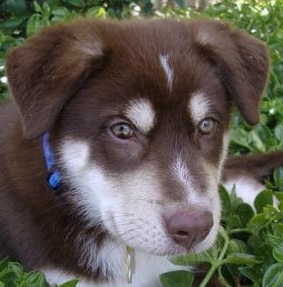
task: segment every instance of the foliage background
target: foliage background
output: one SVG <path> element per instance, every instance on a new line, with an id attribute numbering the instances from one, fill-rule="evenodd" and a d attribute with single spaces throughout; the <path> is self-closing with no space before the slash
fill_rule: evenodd
<path id="1" fill-rule="evenodd" d="M 52 25 L 56 23 L 70 21 L 78 17 L 97 18 L 129 18 L 134 17 L 181 18 L 185 19 L 210 17 L 229 21 L 235 27 L 244 29 L 256 37 L 266 42 L 269 48 L 272 61 L 269 84 L 262 103 L 261 118 L 261 124 L 251 128 L 242 120 L 239 114 L 235 112 L 233 118 L 232 138 L 230 146 L 230 153 L 266 152 L 271 150 L 282 149 L 283 143 L 283 0 L 252 0 L 248 1 L 240 0 L 235 1 L 223 0 L 216 3 L 207 5 L 205 0 L 194 1 L 184 0 L 47 0 L 32 1 L 28 0 L 0 0 L 0 101 L 9 98 L 4 68 L 5 64 L 5 56 L 10 48 L 21 44 L 26 38 L 35 34 L 43 27 Z M 218 242 L 212 249 L 202 255 L 176 259 L 177 264 L 196 264 L 205 262 L 208 266 L 208 274 L 199 287 L 207 286 L 207 282 L 214 273 L 223 286 L 283 287 L 283 206 L 282 201 L 283 182 L 282 178 L 283 170 L 279 168 L 275 172 L 272 178 L 266 182 L 266 190 L 257 197 L 255 210 L 237 198 L 233 192 L 231 197 L 224 188 L 220 189 L 224 208 L 223 219 L 225 229 L 221 229 Z M 11 263 L 5 260 L 0 263 L 0 287 L 7 286 L 47 286 L 42 275 L 24 273 L 20 265 Z M 165 286 L 188 287 L 192 285 L 193 275 L 185 273 L 163 274 L 161 280 Z M 277 209 L 271 206 L 274 194 L 281 201 Z M 63 287 L 74 286 L 76 282 L 72 282 Z"/>

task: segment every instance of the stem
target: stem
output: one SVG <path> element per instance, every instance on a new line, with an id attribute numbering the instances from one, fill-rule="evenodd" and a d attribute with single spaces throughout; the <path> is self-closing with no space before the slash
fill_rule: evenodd
<path id="1" fill-rule="evenodd" d="M 210 269 L 204 278 L 199 286 L 200 287 L 205 287 L 208 283 L 215 272 L 219 266 L 223 264 L 223 259 L 227 251 L 229 243 L 229 238 L 225 230 L 221 227 L 219 231 L 219 234 L 223 237 L 224 241 L 224 244 L 222 249 L 216 261 L 211 263 L 211 265 Z"/>
<path id="2" fill-rule="evenodd" d="M 229 238 L 226 232 L 222 227 L 220 230 L 221 237 L 222 236 L 224 239 L 224 245 L 219 256 L 217 261 L 222 261 L 222 260 L 224 257 L 228 248 L 229 242 Z"/>
<path id="3" fill-rule="evenodd" d="M 211 265 L 211 267 L 209 271 L 206 275 L 205 278 L 204 278 L 199 286 L 200 287 L 205 287 L 208 283 L 215 272 L 219 266 L 221 264 L 216 264 L 218 263 Z"/>
<path id="4" fill-rule="evenodd" d="M 249 229 L 247 228 L 238 228 L 234 229 L 228 232 L 229 235 L 237 233 L 245 232 L 249 232 L 250 233 Z"/>

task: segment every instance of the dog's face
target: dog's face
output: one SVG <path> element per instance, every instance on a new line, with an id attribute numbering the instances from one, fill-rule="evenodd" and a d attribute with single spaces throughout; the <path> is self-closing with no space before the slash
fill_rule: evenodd
<path id="1" fill-rule="evenodd" d="M 173 254 L 206 248 L 213 242 L 219 225 L 220 205 L 217 190 L 221 166 L 227 150 L 230 101 L 220 81 L 215 75 L 215 69 L 207 67 L 205 61 L 196 55 L 191 59 L 186 58 L 184 54 L 175 55 L 169 51 L 166 55 L 156 53 L 152 56 L 144 59 L 145 63 L 137 68 L 134 59 L 120 59 L 113 51 L 112 59 L 114 63 L 119 63 L 120 67 L 105 67 L 99 77 L 95 76 L 72 98 L 61 114 L 57 129 L 59 134 L 56 139 L 60 161 L 65 172 L 66 180 L 75 191 L 74 199 L 78 204 L 78 210 L 91 223 L 102 222 L 113 235 L 119 237 L 130 246 L 159 254 Z M 200 233 L 198 242 L 185 242 L 187 249 L 181 244 L 176 244 L 168 234 L 166 227 L 166 217 L 178 216 L 185 211 L 184 219 L 197 220 L 209 230 L 210 224 L 211 218 L 202 218 L 207 211 L 212 214 L 214 224 L 208 237 L 204 239 Z M 141 57 L 138 53 L 133 56 L 137 59 Z M 187 232 L 185 225 L 180 231 Z M 190 236 L 197 237 L 194 230 Z M 186 80 L 182 77 L 185 72 Z"/>
<path id="2" fill-rule="evenodd" d="M 186 22 L 148 21 L 144 22 L 85 22 L 52 28 L 30 40 L 22 47 L 17 49 L 10 55 L 8 63 L 8 76 L 12 93 L 20 109 L 25 135 L 30 138 L 38 137 L 48 130 L 51 134 L 52 146 L 56 153 L 56 163 L 62 172 L 64 184 L 69 188 L 63 195 L 71 204 L 76 214 L 84 219 L 88 226 L 99 225 L 118 241 L 137 249 L 160 255 L 173 255 L 204 250 L 210 246 L 215 239 L 219 225 L 221 211 L 218 188 L 222 165 L 226 155 L 228 143 L 228 133 L 231 107 L 234 102 L 246 120 L 252 124 L 258 122 L 258 109 L 261 95 L 264 88 L 268 72 L 268 58 L 265 46 L 243 33 L 231 31 L 227 25 L 218 22 L 208 21 Z"/>

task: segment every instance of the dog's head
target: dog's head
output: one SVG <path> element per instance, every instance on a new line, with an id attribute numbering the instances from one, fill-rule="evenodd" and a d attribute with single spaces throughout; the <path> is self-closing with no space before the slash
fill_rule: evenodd
<path id="1" fill-rule="evenodd" d="M 218 185 L 222 166 L 227 150 L 231 106 L 235 104 L 247 122 L 253 124 L 258 123 L 260 99 L 267 80 L 269 60 L 266 46 L 242 32 L 231 30 L 229 26 L 221 22 L 211 21 L 178 22 L 170 21 L 105 22 L 80 21 L 76 23 L 58 26 L 45 30 L 37 36 L 28 40 L 23 46 L 15 49 L 8 58 L 7 72 L 11 91 L 20 111 L 24 134 L 29 138 L 41 137 L 47 130 L 51 135 L 51 144 L 56 153 L 56 164 L 62 173 L 64 185 L 69 187 L 65 195 L 75 208 L 75 212 L 90 225 L 99 225 L 115 238 L 134 248 L 161 255 L 200 251 L 210 246 L 215 239 L 219 225 L 221 208 L 218 193 Z"/>

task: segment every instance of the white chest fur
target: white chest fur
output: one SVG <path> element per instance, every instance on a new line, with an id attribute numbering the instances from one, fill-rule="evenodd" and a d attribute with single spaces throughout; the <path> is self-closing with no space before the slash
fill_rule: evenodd
<path id="1" fill-rule="evenodd" d="M 127 281 L 127 273 L 125 261 L 124 256 L 119 258 L 122 264 L 117 264 L 113 266 L 115 270 L 117 280 L 109 282 L 99 283 L 83 278 L 78 278 L 80 281 L 77 287 L 145 287 L 160 287 L 162 286 L 159 280 L 159 275 L 163 273 L 171 271 L 184 269 L 184 267 L 177 266 L 172 264 L 166 257 L 150 255 L 142 253 L 135 252 L 135 272 L 133 275 L 132 282 L 130 285 Z M 71 274 L 67 273 L 63 270 L 54 269 L 50 268 L 43 271 L 49 284 L 60 284 L 72 279 L 76 278 L 76 275 Z M 111 254 L 109 254 L 110 260 L 112 262 Z M 117 249 L 114 253 L 117 255 Z M 118 261 L 116 256 L 115 261 Z M 122 250 L 125 248 L 121 248 L 121 252 Z"/>

